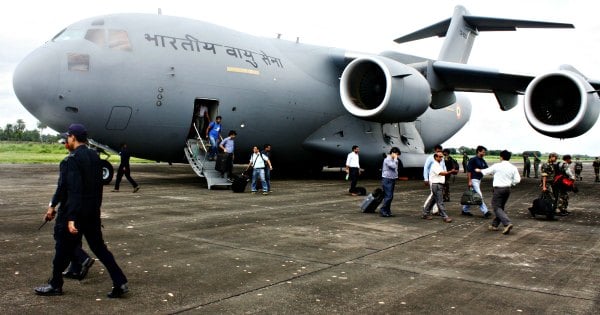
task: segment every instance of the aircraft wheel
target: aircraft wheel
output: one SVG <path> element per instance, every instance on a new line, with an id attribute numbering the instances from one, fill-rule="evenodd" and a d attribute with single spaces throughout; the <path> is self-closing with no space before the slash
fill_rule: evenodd
<path id="1" fill-rule="evenodd" d="M 114 170 L 111 164 L 111 163 L 106 160 L 101 160 L 102 176 L 103 184 L 106 185 L 110 184 L 113 178 L 114 172 Z"/>

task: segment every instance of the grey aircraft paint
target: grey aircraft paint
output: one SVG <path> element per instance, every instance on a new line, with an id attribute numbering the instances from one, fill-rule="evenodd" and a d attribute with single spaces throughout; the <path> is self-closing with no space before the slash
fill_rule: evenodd
<path id="1" fill-rule="evenodd" d="M 449 139 L 469 121 L 471 104 L 463 92 L 487 92 L 496 94 L 501 110 L 513 108 L 518 94 L 525 94 L 525 115 L 534 129 L 553 137 L 573 137 L 585 133 L 597 120 L 600 104 L 597 92 L 600 83 L 587 79 L 572 67 L 534 77 L 509 74 L 465 65 L 475 38 L 483 30 L 513 30 L 517 27 L 573 27 L 566 24 L 511 20 L 471 16 L 459 5 L 451 18 L 396 40 L 402 42 L 436 35 L 447 37 L 438 61 L 392 52 L 373 55 L 276 39 L 256 37 L 208 23 L 182 18 L 158 15 L 124 14 L 95 17 L 72 24 L 23 60 L 14 72 L 14 90 L 22 105 L 42 122 L 55 130 L 65 130 L 71 122 L 84 123 L 95 142 L 114 148 L 126 141 L 133 156 L 160 161 L 181 162 L 186 139 L 191 136 L 195 100 L 209 103 L 212 118 L 218 114 L 223 117 L 223 136 L 232 129 L 237 131 L 235 159 L 245 163 L 253 145 L 272 144 L 277 156 L 277 167 L 297 169 L 341 163 L 353 144 L 361 146 L 361 165 L 377 170 L 384 154 L 395 145 L 403 152 L 401 158 L 405 167 L 422 167 L 426 150 Z"/>

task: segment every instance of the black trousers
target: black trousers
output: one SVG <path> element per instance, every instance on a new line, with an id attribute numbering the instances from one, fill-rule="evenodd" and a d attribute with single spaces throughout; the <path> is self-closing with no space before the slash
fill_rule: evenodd
<path id="1" fill-rule="evenodd" d="M 353 167 L 349 168 L 349 174 L 350 186 L 349 191 L 350 193 L 354 193 L 356 192 L 356 188 L 359 175 L 360 169 L 356 167 Z"/>
<path id="2" fill-rule="evenodd" d="M 52 277 L 48 283 L 55 288 L 62 288 L 64 281 L 62 273 L 68 265 L 71 260 L 75 259 L 75 252 L 76 248 L 81 246 L 82 236 L 85 236 L 87 242 L 91 250 L 105 266 L 113 282 L 113 286 L 117 287 L 127 283 L 127 278 L 117 264 L 112 253 L 108 250 L 103 239 L 100 220 L 98 212 L 97 218 L 92 218 L 87 221 L 82 222 L 78 227 L 79 233 L 76 235 L 69 233 L 66 224 L 61 224 L 55 228 L 54 239 L 55 237 L 55 255 L 53 261 L 53 268 Z"/>
<path id="3" fill-rule="evenodd" d="M 115 190 L 119 190 L 120 183 L 122 179 L 122 178 L 124 174 L 126 178 L 131 184 L 134 188 L 138 186 L 138 184 L 133 179 L 130 175 L 130 167 L 122 167 L 120 166 L 118 170 L 117 176 L 115 184 Z"/>

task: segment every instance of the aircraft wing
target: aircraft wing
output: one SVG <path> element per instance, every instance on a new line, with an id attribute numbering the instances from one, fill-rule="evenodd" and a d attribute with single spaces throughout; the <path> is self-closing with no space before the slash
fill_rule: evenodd
<path id="1" fill-rule="evenodd" d="M 436 61 L 432 63 L 432 69 L 437 79 L 441 81 L 444 89 L 469 92 L 490 92 L 499 91 L 523 94 L 525 90 L 534 77 L 532 76 L 503 73 L 496 69 L 441 61 Z"/>
<path id="2" fill-rule="evenodd" d="M 531 81 L 535 78 L 534 76 L 503 73 L 496 69 L 441 61 L 433 61 L 432 68 L 438 80 L 442 81 L 444 88 L 457 91 L 474 92 L 489 92 L 500 91 L 519 94 L 524 94 L 525 90 Z M 591 80 L 586 78 L 587 82 L 598 91 L 600 90 L 600 80 Z M 571 66 L 563 65 L 559 69 L 576 72 L 584 78 L 586 77 Z"/>

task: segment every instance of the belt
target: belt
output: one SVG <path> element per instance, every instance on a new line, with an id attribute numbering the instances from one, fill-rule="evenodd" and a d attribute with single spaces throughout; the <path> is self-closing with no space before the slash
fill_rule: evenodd
<path id="1" fill-rule="evenodd" d="M 512 186 L 495 186 L 492 188 L 509 188 Z"/>

